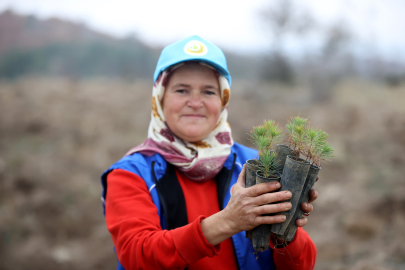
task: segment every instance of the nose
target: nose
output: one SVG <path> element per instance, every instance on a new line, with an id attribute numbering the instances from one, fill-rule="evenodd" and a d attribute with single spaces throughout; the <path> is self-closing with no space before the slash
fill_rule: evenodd
<path id="1" fill-rule="evenodd" d="M 192 108 L 194 109 L 198 109 L 198 108 L 202 107 L 203 104 L 201 95 L 200 94 L 193 91 L 190 96 L 190 97 L 187 102 L 187 105 Z"/>

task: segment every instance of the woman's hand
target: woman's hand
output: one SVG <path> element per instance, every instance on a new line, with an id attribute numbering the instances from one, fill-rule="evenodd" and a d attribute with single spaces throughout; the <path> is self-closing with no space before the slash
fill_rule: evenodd
<path id="1" fill-rule="evenodd" d="M 231 198 L 227 206 L 224 210 L 229 225 L 237 234 L 237 232 L 249 230 L 261 224 L 270 224 L 283 222 L 285 219 L 285 215 L 265 216 L 261 216 L 265 214 L 275 213 L 285 211 L 291 208 L 291 203 L 287 202 L 272 204 L 273 203 L 288 200 L 292 195 L 290 191 L 273 192 L 281 187 L 279 182 L 263 183 L 245 189 L 245 180 L 246 166 L 245 164 L 238 178 L 237 182 L 233 189 Z"/>
<path id="2" fill-rule="evenodd" d="M 314 189 L 311 189 L 309 193 L 309 198 L 308 202 L 305 202 L 301 204 L 301 207 L 305 214 L 306 213 L 310 214 L 313 210 L 313 206 L 311 203 L 316 200 L 318 196 L 318 192 Z M 307 219 L 304 215 L 304 217 L 297 219 L 296 224 L 298 227 L 302 227 L 306 225 L 307 223 Z M 318 181 L 319 177 L 318 176 L 316 181 Z"/>
<path id="3" fill-rule="evenodd" d="M 283 222 L 285 219 L 285 215 L 261 216 L 264 214 L 276 213 L 291 209 L 291 203 L 288 202 L 276 203 L 287 200 L 293 195 L 288 191 L 272 192 L 280 188 L 280 183 L 276 182 L 258 184 L 245 189 L 245 181 L 246 165 L 244 165 L 232 192 L 231 198 L 225 209 L 205 219 L 201 223 L 201 227 L 208 242 L 214 245 L 218 244 L 226 239 L 239 232 L 249 230 L 261 224 L 270 224 Z"/>

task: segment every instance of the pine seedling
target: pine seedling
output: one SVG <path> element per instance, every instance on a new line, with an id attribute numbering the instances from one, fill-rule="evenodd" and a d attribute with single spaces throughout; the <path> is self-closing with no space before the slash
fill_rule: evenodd
<path id="1" fill-rule="evenodd" d="M 266 130 L 264 126 L 262 124 L 261 126 L 257 126 L 253 127 L 252 131 L 250 132 L 248 140 L 249 139 L 256 147 L 256 149 L 260 150 L 263 147 L 260 143 L 260 138 L 262 138 L 266 136 Z"/>
<path id="2" fill-rule="evenodd" d="M 269 177 L 276 172 L 277 167 L 276 154 L 274 151 L 271 151 L 274 145 L 282 140 L 281 136 L 283 131 L 281 127 L 272 120 L 267 120 L 269 121 L 264 121 L 262 125 L 254 127 L 250 134 L 249 140 L 256 146 L 259 151 L 259 160 L 256 169 L 262 171 L 264 177 Z"/>
<path id="3" fill-rule="evenodd" d="M 334 149 L 327 141 L 328 137 L 328 134 L 320 129 L 309 127 L 304 135 L 304 153 L 308 161 L 312 162 L 315 166 L 320 166 L 320 162 L 324 160 L 329 160 L 329 158 L 333 157 L 333 153 Z"/>
<path id="4" fill-rule="evenodd" d="M 303 118 L 299 116 L 295 116 L 297 117 L 292 117 L 288 120 L 285 128 L 287 135 L 286 141 L 292 149 L 297 151 L 301 153 L 303 149 L 303 145 L 304 135 L 306 132 L 309 125 L 308 120 L 308 118 Z"/>
<path id="5" fill-rule="evenodd" d="M 315 165 L 320 166 L 320 162 L 323 161 L 330 161 L 330 158 L 333 157 L 334 157 L 333 152 L 334 152 L 334 148 L 327 142 L 323 147 L 321 152 L 319 156 L 316 160 L 314 160 Z"/>
<path id="6" fill-rule="evenodd" d="M 266 130 L 267 134 L 267 135 L 270 139 L 270 141 L 268 149 L 274 148 L 272 146 L 282 141 L 282 136 L 281 136 L 283 132 L 282 128 L 277 124 L 279 123 L 276 124 L 274 120 L 269 120 L 264 122 L 264 126 Z"/>
<path id="7" fill-rule="evenodd" d="M 316 129 L 312 127 L 309 127 L 304 135 L 303 142 L 304 140 L 304 154 L 307 158 L 307 160 L 312 160 L 314 159 L 314 155 L 322 148 L 328 136 L 326 133 L 319 129 Z"/>
<path id="8" fill-rule="evenodd" d="M 276 154 L 275 152 L 270 150 L 265 150 L 267 151 L 260 152 L 259 155 L 259 163 L 258 167 L 262 173 L 263 177 L 269 178 L 270 176 L 275 174 L 276 172 L 277 167 Z"/>
<path id="9" fill-rule="evenodd" d="M 269 146 L 271 142 L 270 138 L 265 135 L 265 136 L 258 137 L 257 142 L 256 142 L 258 146 L 259 152 L 259 154 L 267 151 L 268 149 L 269 151 Z"/>

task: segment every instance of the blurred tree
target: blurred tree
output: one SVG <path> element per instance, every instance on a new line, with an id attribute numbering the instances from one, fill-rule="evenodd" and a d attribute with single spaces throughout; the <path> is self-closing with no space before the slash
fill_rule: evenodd
<path id="1" fill-rule="evenodd" d="M 282 53 L 278 51 L 273 51 L 273 52 L 261 60 L 261 78 L 266 81 L 276 81 L 281 82 L 287 84 L 292 84 L 294 81 L 294 71 L 291 64 L 289 59 Z"/>
<path id="2" fill-rule="evenodd" d="M 325 39 L 323 47 L 323 57 L 326 58 L 330 58 L 340 53 L 346 48 L 348 44 L 351 40 L 351 34 L 345 24 L 339 22 L 335 24 L 326 29 L 325 34 Z"/>
<path id="3" fill-rule="evenodd" d="M 331 25 L 323 25 L 316 21 L 310 12 L 304 9 L 297 0 L 278 0 L 272 2 L 272 5 L 262 11 L 263 24 L 266 28 L 268 35 L 272 41 L 269 50 L 268 56 L 263 59 L 262 70 L 262 78 L 266 80 L 276 80 L 284 83 L 291 84 L 298 78 L 303 79 L 308 82 L 312 90 L 312 101 L 321 101 L 329 99 L 332 87 L 336 82 L 345 76 L 349 76 L 356 74 L 355 69 L 355 60 L 350 52 L 350 47 L 352 44 L 353 36 L 344 22 L 339 21 Z M 308 38 L 312 40 L 318 39 L 320 45 L 318 49 L 314 43 L 310 52 L 303 52 L 302 59 L 295 58 L 293 67 L 292 60 L 286 50 L 286 41 L 291 42 L 297 42 L 304 41 Z"/>
<path id="4" fill-rule="evenodd" d="M 289 84 L 293 83 L 294 79 L 294 70 L 291 65 L 291 61 L 284 50 L 286 37 L 291 35 L 300 36 L 304 35 L 313 29 L 315 25 L 313 18 L 308 12 L 296 8 L 291 0 L 280 0 L 273 2 L 271 6 L 261 11 L 261 16 L 267 29 L 269 29 L 269 35 L 272 39 L 272 44 L 268 56 L 263 59 L 262 78 L 266 80 L 274 80 Z"/>
<path id="5" fill-rule="evenodd" d="M 336 23 L 324 28 L 321 34 L 323 38 L 323 43 L 319 57 L 314 59 L 313 66 L 307 65 L 303 68 L 309 72 L 309 81 L 312 91 L 312 100 L 319 102 L 328 100 L 331 96 L 333 86 L 344 77 L 348 76 L 352 76 L 356 74 L 352 56 L 348 49 L 352 40 L 352 36 L 350 32 L 343 22 L 336 22 Z"/>

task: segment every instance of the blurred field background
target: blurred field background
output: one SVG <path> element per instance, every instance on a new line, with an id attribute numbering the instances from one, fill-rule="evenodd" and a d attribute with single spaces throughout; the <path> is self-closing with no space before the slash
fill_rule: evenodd
<path id="1" fill-rule="evenodd" d="M 150 119 L 150 105 L 153 71 L 161 48 L 150 48 L 135 37 L 120 39 L 90 30 L 84 25 L 59 19 L 40 20 L 34 16 L 21 15 L 10 10 L 0 13 L 0 270 L 45 269 L 116 269 L 116 260 L 109 234 L 106 229 L 100 199 L 101 191 L 100 174 L 130 149 L 145 140 Z M 284 126 L 288 118 L 299 114 L 327 132 L 335 149 L 335 158 L 322 167 L 319 180 L 315 186 L 319 193 L 306 229 L 316 244 L 318 251 L 316 269 L 359 269 L 405 269 L 405 64 L 399 61 L 389 61 L 377 55 L 363 58 L 357 57 L 350 52 L 352 37 L 347 29 L 335 26 L 326 30 L 321 52 L 308 54 L 299 61 L 289 58 L 282 44 L 273 44 L 266 58 L 225 51 L 233 80 L 229 119 L 235 141 L 250 146 L 246 134 L 265 119 L 272 119 Z M 283 15 L 283 8 L 274 13 Z M 280 24 L 276 29 L 287 31 Z"/>

